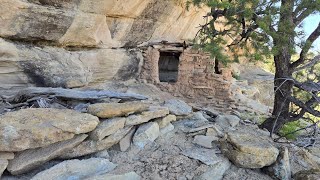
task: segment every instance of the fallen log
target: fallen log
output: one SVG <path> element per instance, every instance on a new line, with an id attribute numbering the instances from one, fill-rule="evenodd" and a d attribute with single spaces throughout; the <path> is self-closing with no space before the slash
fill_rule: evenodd
<path id="1" fill-rule="evenodd" d="M 87 90 L 65 89 L 61 88 L 33 87 L 29 87 L 31 88 L 27 88 L 20 91 L 15 95 L 7 98 L 6 101 L 12 103 L 22 103 L 28 100 L 29 99 L 40 96 L 56 97 L 57 98 L 75 100 L 97 100 L 105 98 L 115 98 L 125 100 L 143 100 L 148 99 L 147 97 L 139 94 L 131 93 L 123 93 L 105 90 Z"/>

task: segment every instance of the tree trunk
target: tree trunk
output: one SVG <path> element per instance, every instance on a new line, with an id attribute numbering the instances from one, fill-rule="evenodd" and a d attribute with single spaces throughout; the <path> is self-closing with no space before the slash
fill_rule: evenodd
<path id="1" fill-rule="evenodd" d="M 292 71 L 290 68 L 291 52 L 294 48 L 294 33 L 295 35 L 293 19 L 294 0 L 281 0 L 280 15 L 280 19 L 279 19 L 277 35 L 273 36 L 274 47 L 277 51 L 274 57 L 275 67 L 276 72 L 275 75 L 274 85 L 275 95 L 273 111 L 272 116 L 260 125 L 261 128 L 266 128 L 271 132 L 275 133 L 279 132 L 280 128 L 288 121 L 289 115 L 289 109 L 290 101 L 286 98 L 292 94 L 293 82 L 287 79 L 292 77 Z"/>
<path id="2" fill-rule="evenodd" d="M 280 129 L 288 120 L 289 115 L 290 101 L 286 98 L 292 94 L 293 83 L 289 79 L 292 75 L 291 69 L 289 67 L 291 56 L 288 52 L 288 48 L 285 48 L 280 54 L 274 57 L 275 64 L 276 66 L 276 70 L 274 82 L 274 87 L 275 95 L 273 111 L 272 116 L 260 125 L 261 128 L 265 128 L 269 130 L 271 132 L 277 133 Z"/>

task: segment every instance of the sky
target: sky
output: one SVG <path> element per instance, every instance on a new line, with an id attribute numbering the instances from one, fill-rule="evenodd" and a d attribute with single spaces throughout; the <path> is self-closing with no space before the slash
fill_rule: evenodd
<path id="1" fill-rule="evenodd" d="M 303 21 L 303 28 L 306 34 L 306 38 L 307 37 L 315 30 L 318 25 L 320 21 L 320 14 L 316 14 L 318 15 L 314 15 L 310 16 Z M 313 44 L 314 48 L 313 47 L 312 51 L 320 51 L 320 36 Z"/>

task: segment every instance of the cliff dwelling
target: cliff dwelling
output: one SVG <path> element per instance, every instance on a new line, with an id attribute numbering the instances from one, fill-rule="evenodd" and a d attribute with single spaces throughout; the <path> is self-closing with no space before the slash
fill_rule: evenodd
<path id="1" fill-rule="evenodd" d="M 216 74 L 216 61 L 210 57 L 210 55 L 201 51 L 196 50 L 191 47 L 186 48 L 182 43 L 158 43 L 158 44 L 150 46 L 144 49 L 144 62 L 140 78 L 145 80 L 150 83 L 154 84 L 162 90 L 169 92 L 177 96 L 181 96 L 193 99 L 199 99 L 206 101 L 214 99 L 222 104 L 232 102 L 232 94 L 230 86 L 231 73 L 228 69 L 220 68 L 220 74 Z"/>

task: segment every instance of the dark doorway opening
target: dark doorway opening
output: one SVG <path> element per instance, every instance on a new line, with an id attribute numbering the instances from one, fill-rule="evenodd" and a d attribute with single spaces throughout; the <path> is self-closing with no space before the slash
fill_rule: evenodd
<path id="1" fill-rule="evenodd" d="M 177 82 L 178 77 L 179 63 L 179 58 L 181 54 L 181 52 L 160 52 L 160 56 L 158 64 L 159 70 L 159 78 L 160 82 Z"/>

